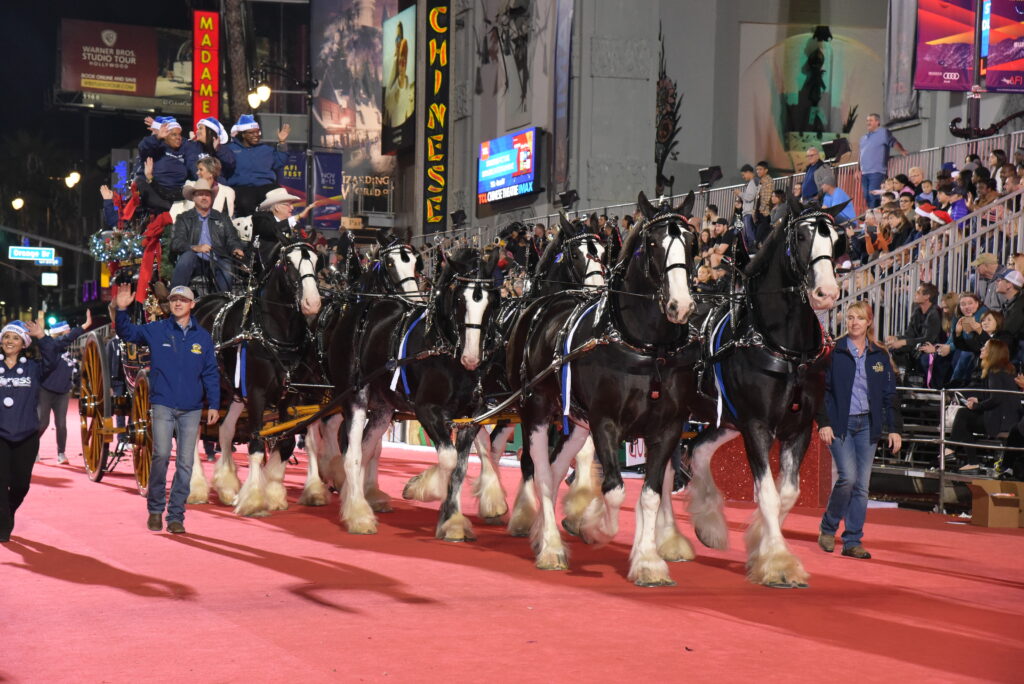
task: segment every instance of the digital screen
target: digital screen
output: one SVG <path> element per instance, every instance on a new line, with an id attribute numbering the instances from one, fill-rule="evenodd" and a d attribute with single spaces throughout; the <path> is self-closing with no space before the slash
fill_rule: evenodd
<path id="1" fill-rule="evenodd" d="M 539 191 L 536 181 L 537 128 L 531 128 L 510 134 L 480 144 L 478 163 L 478 205 L 515 197 Z"/>

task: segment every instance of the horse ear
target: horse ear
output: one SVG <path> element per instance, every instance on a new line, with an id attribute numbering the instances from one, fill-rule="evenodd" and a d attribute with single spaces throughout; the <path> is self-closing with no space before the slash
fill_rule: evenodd
<path id="1" fill-rule="evenodd" d="M 577 229 L 569 219 L 564 210 L 559 210 L 559 222 L 561 235 L 573 235 Z"/>
<path id="2" fill-rule="evenodd" d="M 695 203 L 695 193 L 691 190 L 679 206 L 676 207 L 673 211 L 677 214 L 685 217 L 688 219 L 692 217 L 692 210 Z"/>
<path id="3" fill-rule="evenodd" d="M 788 203 L 790 210 L 791 218 L 796 218 L 803 212 L 804 208 L 795 194 L 790 193 L 788 197 Z"/>
<path id="4" fill-rule="evenodd" d="M 838 205 L 834 205 L 830 207 L 824 209 L 824 211 L 830 215 L 833 219 L 837 218 L 840 213 L 850 204 L 852 200 L 848 200 Z"/>
<path id="5" fill-rule="evenodd" d="M 383 248 L 388 246 L 390 243 L 390 236 L 388 230 L 383 228 L 379 228 L 376 232 L 376 240 L 379 246 Z"/>
<path id="6" fill-rule="evenodd" d="M 657 212 L 655 208 L 652 206 L 644 192 L 641 190 L 638 195 L 638 199 L 637 201 L 638 207 L 645 218 L 649 220 L 655 216 Z"/>

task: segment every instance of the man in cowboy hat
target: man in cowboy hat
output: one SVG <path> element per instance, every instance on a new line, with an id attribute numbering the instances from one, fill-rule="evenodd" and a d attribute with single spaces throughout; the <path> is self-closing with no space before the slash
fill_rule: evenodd
<path id="1" fill-rule="evenodd" d="M 275 188 L 268 192 L 253 216 L 253 235 L 261 240 L 259 249 L 262 263 L 267 266 L 273 250 L 282 237 L 299 237 L 297 226 L 310 212 L 316 204 L 315 202 L 304 209 L 297 215 L 292 216 L 293 204 L 302 200 L 298 197 L 291 194 L 284 188 Z"/>
<path id="2" fill-rule="evenodd" d="M 252 115 L 242 115 L 231 129 L 232 140 L 225 146 L 234 154 L 235 168 L 231 174 L 225 173 L 227 184 L 236 190 L 236 216 L 246 216 L 252 214 L 260 202 L 277 184 L 277 172 L 282 169 L 287 161 L 285 146 L 290 130 L 290 124 L 284 124 L 277 134 L 278 143 L 276 148 L 261 143 L 262 132 L 259 124 Z"/>
<path id="3" fill-rule="evenodd" d="M 179 215 L 174 223 L 171 241 L 171 254 L 176 257 L 172 280 L 172 287 L 187 285 L 198 270 L 204 267 L 212 267 L 216 288 L 222 291 L 229 291 L 232 283 L 229 255 L 241 259 L 244 255 L 244 247 L 230 220 L 221 213 L 212 209 L 212 188 L 206 180 L 202 179 L 186 186 L 184 192 L 185 198 L 193 202 L 195 206 Z"/>

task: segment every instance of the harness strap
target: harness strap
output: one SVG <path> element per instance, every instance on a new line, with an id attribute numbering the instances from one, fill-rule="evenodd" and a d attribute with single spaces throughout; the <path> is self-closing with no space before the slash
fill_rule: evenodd
<path id="1" fill-rule="evenodd" d="M 569 419 L 571 404 L 571 384 L 572 380 L 571 367 L 571 360 L 566 360 L 562 366 L 562 393 L 563 415 L 563 434 L 569 434 Z M 571 352 L 573 338 L 580 323 L 587 315 L 597 307 L 598 302 L 594 302 L 581 313 L 573 322 L 562 346 L 562 359 L 566 359 Z M 577 312 L 582 306 L 577 307 Z"/>
<path id="2" fill-rule="evenodd" d="M 417 324 L 425 318 L 426 313 L 425 309 L 408 327 L 399 345 L 396 361 L 402 361 L 405 357 L 408 340 Z M 409 387 L 405 365 L 399 365 L 395 370 L 390 387 L 392 391 L 396 390 L 399 377 L 402 381 L 404 390 L 407 397 L 411 393 Z"/>
<path id="3" fill-rule="evenodd" d="M 714 373 L 718 394 L 716 405 L 716 427 L 720 427 L 722 413 L 723 401 L 734 418 L 738 417 L 735 407 L 727 396 L 723 379 L 720 360 L 716 360 L 713 365 Z M 722 348 L 721 339 L 725 329 L 725 325 L 731 317 L 731 313 L 727 313 L 718 323 L 712 336 L 712 352 L 714 356 Z"/>

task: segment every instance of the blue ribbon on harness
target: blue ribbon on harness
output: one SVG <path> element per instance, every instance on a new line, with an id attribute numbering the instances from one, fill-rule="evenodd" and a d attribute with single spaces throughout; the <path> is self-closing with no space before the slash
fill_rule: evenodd
<path id="1" fill-rule="evenodd" d="M 569 421 L 568 417 L 570 409 L 571 373 L 570 368 L 571 362 L 565 362 L 561 369 L 562 397 L 563 414 L 562 425 L 563 434 L 569 435 Z M 566 355 L 570 354 L 572 341 L 576 328 L 583 319 L 592 311 L 596 308 L 599 302 L 596 302 L 585 310 L 577 320 L 567 335 L 564 343 L 563 354 Z"/>
<path id="2" fill-rule="evenodd" d="M 241 365 L 240 376 L 240 390 L 243 398 L 247 398 L 246 370 L 247 350 L 247 343 L 243 342 L 241 346 L 240 358 L 239 360 Z"/>
<path id="3" fill-rule="evenodd" d="M 719 393 L 722 398 L 724 403 L 734 417 L 739 417 L 731 401 L 726 394 L 721 367 L 721 362 L 715 362 L 714 367 L 715 376 L 718 385 Z M 727 323 L 731 317 L 731 313 L 729 313 L 720 321 L 717 334 L 715 336 L 712 350 L 712 354 L 716 353 L 721 347 L 721 338 Z"/>
<path id="4" fill-rule="evenodd" d="M 409 327 L 404 335 L 399 347 L 398 358 L 399 361 L 404 358 L 407 342 L 413 330 L 420 321 L 424 319 L 426 312 L 425 310 Z M 400 366 L 400 376 L 403 384 L 404 390 L 407 396 L 411 394 L 410 387 L 407 378 L 407 366 Z"/>

